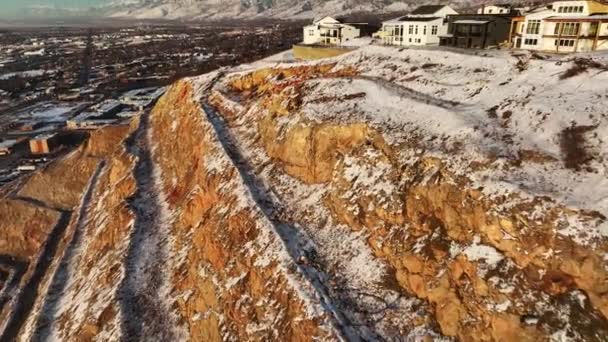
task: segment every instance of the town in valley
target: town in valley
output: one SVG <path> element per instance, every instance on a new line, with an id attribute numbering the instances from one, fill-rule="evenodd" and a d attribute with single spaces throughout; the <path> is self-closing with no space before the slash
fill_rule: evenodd
<path id="1" fill-rule="evenodd" d="M 63 155 L 82 143 L 90 130 L 108 125 L 123 124 L 132 117 L 150 109 L 170 84 L 183 77 L 199 75 L 221 67 L 250 62 L 287 49 L 301 38 L 300 27 L 276 21 L 262 21 L 252 24 L 227 23 L 220 25 L 187 25 L 142 23 L 137 25 L 75 27 L 58 25 L 42 29 L 29 27 L 0 29 L 0 186 L 12 182 Z"/>

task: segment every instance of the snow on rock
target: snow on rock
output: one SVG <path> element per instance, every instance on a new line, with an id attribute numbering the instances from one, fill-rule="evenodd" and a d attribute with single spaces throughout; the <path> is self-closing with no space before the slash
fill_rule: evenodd
<path id="1" fill-rule="evenodd" d="M 233 143 L 250 165 L 257 189 L 271 209 L 274 218 L 292 224 L 304 252 L 300 262 L 316 265 L 339 313 L 350 319 L 358 336 L 389 339 L 398 331 L 423 331 L 430 337 L 438 332 L 428 325 L 411 325 L 395 317 L 405 313 L 411 323 L 424 316 L 437 321 L 441 334 L 466 340 L 495 339 L 508 331 L 520 339 L 541 339 L 555 333 L 576 314 L 582 297 L 562 303 L 545 283 L 557 282 L 564 292 L 574 288 L 587 294 L 595 309 L 585 313 L 587 322 L 605 322 L 608 307 L 595 282 L 580 279 L 584 267 L 605 274 L 607 243 L 605 234 L 608 190 L 603 183 L 607 168 L 604 156 L 607 119 L 602 110 L 607 74 L 590 72 L 572 77 L 563 76 L 574 63 L 566 58 L 535 59 L 529 55 L 516 56 L 504 51 L 471 52 L 430 49 L 403 49 L 366 45 L 348 54 L 323 61 L 277 64 L 277 58 L 223 71 L 210 91 L 200 91 L 200 101 L 218 112 Z M 589 158 L 576 160 L 569 149 L 571 143 Z M 566 327 L 567 335 L 583 329 L 580 322 Z M 376 321 L 365 320 L 365 313 L 383 313 Z M 400 298 L 391 309 L 382 309 L 396 297 Z M 567 315 L 554 315 L 557 308 L 571 312 Z M 399 288 L 414 296 L 400 296 Z"/>

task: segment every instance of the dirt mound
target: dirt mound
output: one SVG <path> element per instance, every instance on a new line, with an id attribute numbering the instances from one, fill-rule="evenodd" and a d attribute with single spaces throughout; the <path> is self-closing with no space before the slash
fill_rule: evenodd
<path id="1" fill-rule="evenodd" d="M 57 212 L 46 208 L 42 208 L 20 200 L 2 200 L 0 203 L 0 231 L 0 254 L 13 256 L 22 259 L 28 259 L 34 256 L 41 246 L 46 240 L 48 234 L 58 219 L 59 216 Z"/>

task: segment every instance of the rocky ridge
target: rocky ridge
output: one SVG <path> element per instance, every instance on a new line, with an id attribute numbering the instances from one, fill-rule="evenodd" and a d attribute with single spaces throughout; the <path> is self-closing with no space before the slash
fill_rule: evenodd
<path id="1" fill-rule="evenodd" d="M 245 341 L 376 340 L 422 339 L 479 341 L 602 340 L 608 335 L 606 215 L 606 152 L 605 73 L 601 72 L 602 56 L 575 76 L 569 70 L 582 62 L 496 52 L 483 56 L 428 50 L 405 50 L 367 46 L 349 54 L 320 62 L 280 63 L 282 56 L 185 80 L 175 83 L 152 110 L 125 126 L 97 130 L 84 147 L 33 176 L 0 203 L 0 210 L 22 206 L 13 226 L 3 228 L 3 234 L 19 236 L 19 244 L 1 244 L 2 252 L 27 262 L 8 265 L 28 265 L 19 285 L 5 286 L 3 291 L 16 291 L 16 300 L 3 306 L 3 337 L 14 336 L 21 340 L 155 340 Z M 34 269 L 45 252 L 52 261 L 39 272 Z M 586 157 L 573 160 L 569 148 L 573 143 Z M 32 279 L 36 280 L 36 294 L 20 290 Z M 35 233 L 23 239 L 16 232 L 27 229 Z"/>

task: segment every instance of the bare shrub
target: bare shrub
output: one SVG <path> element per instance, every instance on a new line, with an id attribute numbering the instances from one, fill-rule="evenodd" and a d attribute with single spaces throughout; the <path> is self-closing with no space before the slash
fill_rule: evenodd
<path id="1" fill-rule="evenodd" d="M 560 147 L 563 157 L 564 163 L 566 168 L 579 171 L 594 158 L 586 147 L 585 134 L 590 131 L 596 128 L 595 126 L 576 126 L 574 123 L 573 125 L 563 130 L 560 135 Z"/>
<path id="2" fill-rule="evenodd" d="M 494 119 L 498 117 L 497 112 L 497 111 L 499 107 L 500 106 L 496 105 L 486 110 L 488 117 Z"/>
<path id="3" fill-rule="evenodd" d="M 588 58 L 575 58 L 573 61 L 573 65 L 565 72 L 558 77 L 563 80 L 569 78 L 573 77 L 587 71 L 587 70 L 591 68 L 596 69 L 603 71 L 608 71 L 608 66 L 601 63 Z"/>
<path id="4" fill-rule="evenodd" d="M 582 73 L 587 71 L 587 67 L 576 63 L 562 74 L 560 75 L 559 79 L 562 80 L 576 76 Z"/>

